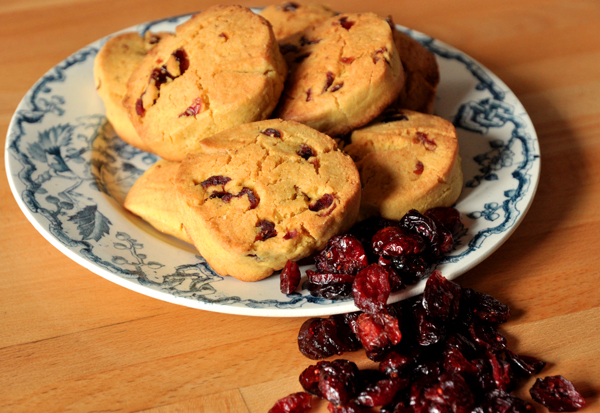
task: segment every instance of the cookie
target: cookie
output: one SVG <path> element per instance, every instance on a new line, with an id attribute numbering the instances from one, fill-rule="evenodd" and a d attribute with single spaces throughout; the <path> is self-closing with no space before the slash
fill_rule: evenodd
<path id="1" fill-rule="evenodd" d="M 159 160 L 148 169 L 135 183 L 129 191 L 124 202 L 124 208 L 143 219 L 158 230 L 181 240 L 191 243 L 182 223 L 179 200 L 175 185 L 175 180 L 180 163 L 163 160 Z"/>
<path id="2" fill-rule="evenodd" d="M 331 236 L 350 229 L 356 219 L 360 203 L 360 184 L 358 172 L 351 158 L 342 153 L 331 138 L 302 124 L 274 119 L 247 124 L 228 130 L 200 142 L 198 153 L 189 154 L 181 163 L 176 182 L 183 208 L 183 224 L 198 250 L 216 272 L 222 275 L 229 275 L 244 281 L 258 281 L 283 268 L 288 259 L 295 261 L 305 257 L 324 247 Z"/>
<path id="3" fill-rule="evenodd" d="M 106 111 L 106 117 L 113 127 L 117 135 L 123 140 L 133 146 L 143 150 L 149 150 L 148 146 L 142 142 L 131 122 L 123 105 L 123 100 L 126 93 L 127 83 L 131 75 L 151 48 L 155 46 L 162 38 L 168 35 L 168 33 L 151 33 L 147 31 L 143 38 L 136 32 L 127 32 L 110 38 L 99 51 L 94 62 L 94 78 L 97 92 L 103 101 Z"/>
<path id="4" fill-rule="evenodd" d="M 294 1 L 290 2 L 284 2 L 280 4 L 267 6 L 258 13 L 271 23 L 276 38 L 280 40 L 303 30 L 307 27 L 318 23 L 337 14 L 327 6 L 321 3 L 306 1 Z"/>
<path id="5" fill-rule="evenodd" d="M 404 74 L 400 58 L 395 46 L 391 27 L 388 22 L 371 13 L 354 14 L 346 13 L 333 17 L 303 31 L 280 41 L 282 52 L 288 63 L 290 71 L 276 114 L 279 118 L 300 122 L 332 136 L 346 133 L 371 121 L 396 99 L 404 83 Z"/>
<path id="6" fill-rule="evenodd" d="M 393 106 L 399 109 L 405 109 L 412 110 L 424 113 L 432 114 L 434 109 L 436 93 L 440 78 L 438 65 L 435 56 L 420 43 L 409 35 L 396 29 L 394 33 L 395 44 L 400 56 L 402 62 L 405 75 L 405 83 L 403 88 Z"/>
<path id="7" fill-rule="evenodd" d="M 239 6 L 213 6 L 176 27 L 175 35 L 164 39 L 148 53 L 130 78 L 124 103 L 133 125 L 144 142 L 158 155 L 167 160 L 180 161 L 190 152 L 194 151 L 202 139 L 234 126 L 267 118 L 275 107 L 282 90 L 287 68 L 269 23 L 249 9 Z"/>
<path id="8" fill-rule="evenodd" d="M 355 161 L 360 172 L 362 191 L 362 198 L 359 216 L 359 221 L 375 215 L 389 219 L 400 220 L 411 208 L 424 212 L 429 208 L 453 205 L 460 195 L 463 179 L 456 131 L 452 123 L 436 116 L 405 110 L 385 114 L 374 123 L 351 133 L 350 142 L 344 149 Z"/>

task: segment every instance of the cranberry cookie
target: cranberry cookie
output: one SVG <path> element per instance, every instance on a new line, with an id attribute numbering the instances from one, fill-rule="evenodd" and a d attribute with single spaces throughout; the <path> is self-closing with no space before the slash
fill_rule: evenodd
<path id="1" fill-rule="evenodd" d="M 141 140 L 134 128 L 123 105 L 123 101 L 127 88 L 127 83 L 131 75 L 151 48 L 155 46 L 168 33 L 160 33 L 154 34 L 147 31 L 143 38 L 137 32 L 127 32 L 110 38 L 101 48 L 94 61 L 94 78 L 97 92 L 103 101 L 106 111 L 106 117 L 113 127 L 117 135 L 123 140 L 131 145 L 143 150 L 149 149 Z"/>
<path id="2" fill-rule="evenodd" d="M 291 1 L 275 5 L 268 6 L 261 10 L 260 15 L 267 19 L 271 23 L 276 38 L 279 40 L 294 34 L 303 30 L 307 27 L 315 24 L 335 15 L 336 13 L 327 6 L 321 3 L 306 1 Z"/>
<path id="3" fill-rule="evenodd" d="M 145 220 L 155 228 L 162 232 L 187 242 L 191 242 L 182 224 L 179 200 L 175 185 L 175 180 L 179 166 L 178 162 L 159 160 L 146 171 L 135 183 L 127 194 L 124 204 L 126 209 Z"/>
<path id="4" fill-rule="evenodd" d="M 197 153 L 189 154 L 181 163 L 176 182 L 183 208 L 182 218 L 185 229 L 199 251 L 215 271 L 222 275 L 229 275 L 244 281 L 257 281 L 284 267 L 287 260 L 299 260 L 324 247 L 331 236 L 349 229 L 356 220 L 360 203 L 360 177 L 352 159 L 338 150 L 335 143 L 330 137 L 299 123 L 274 119 L 243 125 L 220 133 L 201 142 Z"/>
<path id="5" fill-rule="evenodd" d="M 439 117 L 412 111 L 404 110 L 387 113 L 372 124 L 353 132 L 350 137 L 351 143 L 343 149 L 355 160 L 360 173 L 362 189 L 362 198 L 359 219 L 364 219 L 374 215 L 390 219 L 399 220 L 412 208 L 423 212 L 432 207 L 451 206 L 460 195 L 463 179 L 456 130 L 451 123 Z"/>
<path id="6" fill-rule="evenodd" d="M 194 16 L 177 27 L 175 35 L 162 40 L 142 61 L 129 80 L 124 104 L 136 131 L 153 152 L 167 160 L 180 161 L 190 152 L 194 151 L 202 139 L 234 126 L 267 118 L 275 107 L 282 90 L 287 68 L 269 23 L 249 9 L 239 6 L 214 6 Z"/>
<path id="7" fill-rule="evenodd" d="M 437 88 L 440 78 L 439 70 L 435 56 L 420 43 L 409 35 L 398 30 L 394 30 L 394 34 L 395 44 L 399 52 L 403 66 L 405 75 L 405 84 L 394 106 L 400 109 L 407 109 L 430 114 L 433 114 Z"/>
<path id="8" fill-rule="evenodd" d="M 371 121 L 396 99 L 404 83 L 404 72 L 394 41 L 392 30 L 388 22 L 372 13 L 352 14 L 347 13 L 336 16 L 280 41 L 282 52 L 291 69 L 276 113 L 278 117 L 303 123 L 330 135 L 344 134 Z"/>

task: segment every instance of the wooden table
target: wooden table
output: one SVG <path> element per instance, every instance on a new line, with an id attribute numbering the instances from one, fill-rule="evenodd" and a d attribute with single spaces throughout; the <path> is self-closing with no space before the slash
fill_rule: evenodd
<path id="1" fill-rule="evenodd" d="M 331 0 L 329 5 L 343 11 L 372 11 L 451 44 L 481 62 L 499 76 L 517 95 L 531 116 L 539 137 L 543 164 L 539 189 L 530 211 L 513 236 L 487 260 L 459 278 L 459 283 L 493 295 L 511 306 L 514 316 L 502 329 L 515 351 L 539 357 L 550 362 L 543 375 L 561 374 L 573 381 L 588 399 L 587 412 L 600 411 L 600 276 L 600 138 L 600 2 L 589 0 L 510 0 L 486 2 L 472 0 L 403 2 L 387 0 L 370 2 Z M 299 353 L 295 339 L 303 319 L 246 317 L 196 310 L 159 301 L 115 285 L 81 267 L 49 244 L 31 225 L 17 206 L 5 178 L 0 179 L 1 227 L 0 260 L 0 411 L 141 411 L 266 412 L 278 398 L 301 389 L 297 377 L 311 362 Z M 137 23 L 201 10 L 215 3 L 207 1 L 159 0 L 3 0 L 0 4 L 0 135 L 4 137 L 12 114 L 23 95 L 49 68 L 94 40 Z M 363 351 L 343 356 L 366 366 Z M 241 0 L 243 6 L 264 6 L 268 2 Z M 526 398 L 532 379 L 520 393 Z M 327 411 L 322 403 L 314 411 Z"/>

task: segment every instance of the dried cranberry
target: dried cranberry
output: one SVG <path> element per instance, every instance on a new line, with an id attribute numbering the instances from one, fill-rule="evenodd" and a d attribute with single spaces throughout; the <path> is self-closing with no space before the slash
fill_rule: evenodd
<path id="1" fill-rule="evenodd" d="M 432 319 L 427 313 L 423 306 L 416 306 L 415 309 L 414 314 L 416 325 L 416 339 L 419 345 L 424 346 L 430 346 L 441 342 L 446 336 L 446 332 L 445 325 L 438 319 Z"/>
<path id="2" fill-rule="evenodd" d="M 341 406 L 337 406 L 330 402 L 327 407 L 330 413 L 372 413 L 372 411 L 362 406 L 357 405 L 354 401 L 350 401 L 348 404 Z"/>
<path id="3" fill-rule="evenodd" d="M 391 257 L 392 256 L 412 255 L 422 253 L 426 247 L 425 241 L 420 235 L 412 233 L 402 227 L 392 226 L 380 230 L 372 237 L 372 249 L 375 254 Z"/>
<path id="4" fill-rule="evenodd" d="M 323 397 L 318 387 L 320 375 L 320 369 L 319 364 L 315 365 L 311 365 L 304 370 L 300 375 L 299 380 L 301 385 L 305 391 L 316 396 Z"/>
<path id="5" fill-rule="evenodd" d="M 492 368 L 492 376 L 498 389 L 506 391 L 511 391 L 515 383 L 514 376 L 510 368 L 509 361 L 504 357 L 503 353 L 494 353 L 488 350 L 487 355 L 488 359 Z"/>
<path id="6" fill-rule="evenodd" d="M 310 318 L 303 323 L 298 334 L 298 346 L 301 353 L 307 357 L 314 360 L 323 359 L 331 356 L 335 354 L 341 355 L 344 351 L 340 343 L 339 335 L 337 326 L 333 320 L 320 318 Z"/>
<path id="7" fill-rule="evenodd" d="M 277 138 L 281 138 L 281 133 L 279 130 L 271 128 L 268 128 L 262 131 L 261 130 L 261 134 L 265 134 L 264 135 Z"/>
<path id="8" fill-rule="evenodd" d="M 172 54 L 176 61 L 177 61 L 179 68 L 179 76 L 183 75 L 187 70 L 189 67 L 189 60 L 187 54 L 184 49 L 179 49 L 175 50 Z"/>
<path id="9" fill-rule="evenodd" d="M 422 175 L 422 174 L 424 170 L 424 165 L 421 161 L 417 161 L 415 165 L 415 169 L 412 171 L 417 175 Z"/>
<path id="10" fill-rule="evenodd" d="M 471 323 L 468 327 L 468 331 L 474 343 L 484 350 L 501 351 L 506 349 L 506 338 L 499 333 L 493 326 L 476 323 Z"/>
<path id="11" fill-rule="evenodd" d="M 280 289 L 282 293 L 287 295 L 293 293 L 297 288 L 299 284 L 301 279 L 301 275 L 299 267 L 297 263 L 288 259 L 280 275 Z"/>
<path id="12" fill-rule="evenodd" d="M 429 138 L 428 134 L 418 131 L 415 138 L 415 143 L 421 143 L 427 150 L 431 151 L 435 151 L 437 147 L 437 142 L 436 144 L 435 140 Z"/>
<path id="13" fill-rule="evenodd" d="M 531 356 L 518 355 L 513 352 L 509 350 L 505 351 L 507 357 L 510 362 L 513 369 L 517 375 L 528 377 L 537 374 L 545 367 L 546 363 L 543 361 Z"/>
<path id="14" fill-rule="evenodd" d="M 413 357 L 407 355 L 401 354 L 393 350 L 391 350 L 386 354 L 380 362 L 379 366 L 379 370 L 383 373 L 391 377 L 397 377 L 401 376 L 404 372 L 408 370 L 414 361 Z"/>
<path id="15" fill-rule="evenodd" d="M 390 277 L 389 272 L 386 268 L 376 264 L 372 264 L 367 267 L 359 271 L 354 280 L 352 289 L 355 305 L 362 310 L 371 313 L 377 313 L 382 311 L 385 307 L 391 291 L 389 279 Z"/>
<path id="16" fill-rule="evenodd" d="M 270 238 L 277 236 L 277 232 L 275 229 L 275 223 L 265 220 L 260 220 L 256 225 L 257 228 L 261 228 L 259 234 L 255 237 L 255 241 L 264 241 Z"/>
<path id="17" fill-rule="evenodd" d="M 359 370 L 355 363 L 344 359 L 338 359 L 331 362 L 321 362 L 317 365 L 320 367 L 320 375 L 318 388 L 324 398 L 335 405 L 345 405 L 355 396 L 357 391 L 358 381 L 360 375 Z"/>
<path id="18" fill-rule="evenodd" d="M 450 207 L 437 207 L 427 210 L 424 214 L 425 216 L 434 219 L 440 223 L 449 230 L 450 230 L 453 235 L 457 234 L 463 227 L 462 223 L 461 214 L 456 208 Z"/>
<path id="19" fill-rule="evenodd" d="M 309 210 L 312 211 L 316 212 L 330 207 L 333 203 L 335 199 L 333 195 L 329 194 L 325 194 L 314 203 L 309 205 Z"/>
<path id="20" fill-rule="evenodd" d="M 307 288 L 311 295 L 333 300 L 349 298 L 352 294 L 352 286 L 355 276 L 347 274 L 317 273 L 311 270 L 307 270 L 308 281 Z"/>
<path id="21" fill-rule="evenodd" d="M 356 23 L 353 21 L 349 21 L 347 16 L 344 16 L 339 19 L 339 23 L 344 29 L 348 30 Z"/>
<path id="22" fill-rule="evenodd" d="M 290 395 L 278 400 L 274 406 L 269 410 L 269 413 L 304 413 L 309 411 L 312 407 L 311 402 L 311 397 L 308 393 L 302 392 L 290 394 Z"/>
<path id="23" fill-rule="evenodd" d="M 504 323 L 510 318 L 510 308 L 489 295 L 467 288 L 463 289 L 463 299 L 464 305 L 466 305 L 470 314 L 482 321 L 493 323 Z"/>
<path id="24" fill-rule="evenodd" d="M 368 265 L 368 261 L 362 244 L 357 238 L 351 235 L 339 235 L 331 238 L 324 249 L 320 253 L 315 256 L 315 262 L 318 272 L 325 273 L 356 274 Z"/>
<path id="25" fill-rule="evenodd" d="M 400 226 L 405 228 L 422 236 L 429 241 L 430 252 L 433 257 L 438 257 L 444 253 L 450 252 L 453 248 L 454 242 L 451 232 L 442 225 L 440 225 L 434 220 L 423 215 L 416 210 L 409 210 L 400 221 Z"/>
<path id="26" fill-rule="evenodd" d="M 477 368 L 470 362 L 464 356 L 459 349 L 452 347 L 448 347 L 444 352 L 442 356 L 443 358 L 443 366 L 446 371 L 453 373 L 469 376 L 474 376 L 477 372 Z"/>
<path id="27" fill-rule="evenodd" d="M 324 85 L 322 93 L 326 92 L 333 83 L 335 76 L 331 71 L 328 71 L 326 74 L 326 78 L 325 85 Z"/>
<path id="28" fill-rule="evenodd" d="M 416 256 L 409 256 L 391 257 L 390 260 L 391 266 L 403 282 L 407 285 L 412 285 L 427 277 L 430 270 L 430 266 L 423 257 L 418 255 Z"/>
<path id="29" fill-rule="evenodd" d="M 585 406 L 585 400 L 570 381 L 559 375 L 555 376 L 549 376 L 542 379 L 538 378 L 530 390 L 533 400 L 543 405 L 551 412 L 570 412 L 577 411 Z"/>
<path id="30" fill-rule="evenodd" d="M 461 287 L 457 284 L 447 279 L 438 271 L 434 271 L 427 281 L 424 291 L 422 303 L 427 313 L 430 317 L 437 318 L 443 320 L 452 320 L 458 315 L 459 311 L 460 298 L 462 293 Z"/>
<path id="31" fill-rule="evenodd" d="M 359 405 L 372 407 L 373 406 L 381 406 L 392 402 L 397 392 L 409 386 L 410 380 L 406 378 L 386 378 L 369 385 L 356 396 L 356 401 Z"/>
<path id="32" fill-rule="evenodd" d="M 316 155 L 315 151 L 309 146 L 304 143 L 300 145 L 300 148 L 297 153 L 299 156 L 306 160 Z"/>
<path id="33" fill-rule="evenodd" d="M 474 403 L 473 395 L 469 387 L 462 376 L 445 372 L 436 379 L 422 380 L 414 384 L 411 389 L 411 403 L 416 413 L 434 412 L 471 413 Z"/>
<path id="34" fill-rule="evenodd" d="M 197 98 L 193 100 L 191 105 L 183 112 L 178 116 L 180 117 L 184 117 L 195 116 L 201 112 L 202 111 L 203 103 L 202 98 Z"/>
<path id="35" fill-rule="evenodd" d="M 485 395 L 485 399 L 481 406 L 472 412 L 476 413 L 535 413 L 536 411 L 535 407 L 528 402 L 501 390 L 493 390 Z"/>
<path id="36" fill-rule="evenodd" d="M 206 188 L 210 186 L 225 185 L 232 180 L 230 179 L 232 178 L 221 176 L 222 175 L 218 175 L 216 176 L 212 176 L 199 184 L 204 188 Z"/>
<path id="37" fill-rule="evenodd" d="M 350 325 L 356 335 L 357 335 L 366 351 L 368 358 L 380 360 L 391 347 L 399 343 L 402 337 L 398 323 L 398 319 L 382 313 L 373 314 L 363 313 L 357 318 L 356 323 Z"/>
<path id="38" fill-rule="evenodd" d="M 362 345 L 358 337 L 354 333 L 351 328 L 350 323 L 354 316 L 347 314 L 330 315 L 329 319 L 335 323 L 337 329 L 338 335 L 338 344 L 341 350 L 345 352 L 351 352 L 356 351 L 362 348 Z M 356 316 L 358 317 L 358 313 Z"/>

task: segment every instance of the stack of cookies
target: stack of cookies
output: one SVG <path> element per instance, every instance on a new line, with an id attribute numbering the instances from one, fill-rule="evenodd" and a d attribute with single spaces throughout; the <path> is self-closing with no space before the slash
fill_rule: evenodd
<path id="1" fill-rule="evenodd" d="M 461 191 L 462 178 L 456 133 L 451 123 L 432 115 L 439 74 L 434 56 L 411 37 L 395 29 L 390 21 L 369 13 L 337 14 L 323 4 L 294 1 L 267 7 L 257 14 L 242 6 L 215 6 L 196 15 L 177 27 L 174 33 L 127 33 L 110 38 L 96 57 L 94 72 L 97 89 L 106 106 L 106 115 L 118 135 L 127 143 L 162 157 L 132 187 L 123 206 L 161 231 L 193 244 L 216 272 L 246 281 L 258 281 L 283 268 L 287 260 L 299 260 L 323 248 L 330 237 L 347 230 L 357 221 L 374 215 L 397 220 L 409 210 L 453 205 Z"/>

